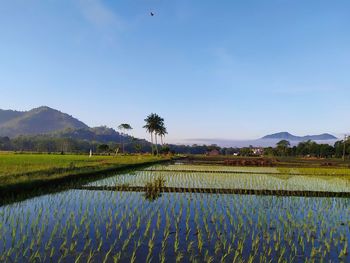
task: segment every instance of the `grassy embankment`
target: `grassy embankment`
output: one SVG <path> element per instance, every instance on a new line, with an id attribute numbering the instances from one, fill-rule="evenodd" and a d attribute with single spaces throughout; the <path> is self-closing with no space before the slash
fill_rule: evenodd
<path id="1" fill-rule="evenodd" d="M 57 183 L 61 181 L 81 177 L 88 175 L 106 172 L 110 172 L 133 167 L 169 160 L 167 157 L 158 157 L 147 155 L 110 156 L 93 156 L 90 158 L 85 155 L 67 155 L 45 154 L 26 154 L 0 153 L 0 190 L 4 191 L 23 187 L 27 189 L 49 183 Z"/>

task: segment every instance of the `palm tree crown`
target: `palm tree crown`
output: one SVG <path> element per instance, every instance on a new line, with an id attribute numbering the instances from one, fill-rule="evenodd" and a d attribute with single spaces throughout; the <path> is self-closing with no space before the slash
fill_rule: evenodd
<path id="1" fill-rule="evenodd" d="M 130 124 L 124 123 L 123 123 L 119 125 L 118 128 L 118 129 L 122 131 L 121 138 L 120 136 L 122 146 L 122 150 L 124 154 L 124 144 L 123 135 L 124 137 L 123 133 L 124 131 L 124 135 L 125 133 L 126 135 L 125 130 L 131 130 L 133 129 Z"/>

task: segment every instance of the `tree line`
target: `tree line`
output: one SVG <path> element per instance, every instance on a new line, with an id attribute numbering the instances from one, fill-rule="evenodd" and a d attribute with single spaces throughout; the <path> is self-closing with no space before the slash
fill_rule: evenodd
<path id="1" fill-rule="evenodd" d="M 222 155 L 227 155 L 254 156 L 261 155 L 254 152 L 255 147 L 244 147 L 240 148 L 232 147 L 220 147 L 216 145 L 184 145 L 160 144 L 152 144 L 144 140 L 134 138 L 126 142 L 121 145 L 120 142 L 107 142 L 109 143 L 94 141 L 80 140 L 72 138 L 57 138 L 49 136 L 40 135 L 36 136 L 21 136 L 16 138 L 0 137 L 0 150 L 5 151 L 23 151 L 46 152 L 56 152 L 87 153 L 91 148 L 94 153 L 105 154 L 114 154 L 121 149 L 124 148 L 125 153 L 152 153 L 159 154 L 173 153 L 184 154 L 207 154 L 216 149 Z M 333 145 L 321 144 L 311 141 L 301 142 L 295 146 L 291 146 L 289 142 L 280 142 L 274 147 L 266 147 L 262 149 L 262 155 L 268 156 L 305 157 L 305 156 L 323 158 L 332 158 L 330 157 L 342 158 L 345 151 L 345 157 L 349 158 L 350 154 L 350 140 L 346 140 L 345 146 L 343 141 L 338 141 Z M 153 139 L 155 142 L 155 131 L 153 131 Z M 156 136 L 160 136 L 157 132 Z"/>
<path id="2" fill-rule="evenodd" d="M 119 142 L 105 142 L 81 140 L 73 138 L 60 138 L 42 135 L 38 135 L 36 136 L 21 136 L 14 138 L 4 137 L 0 137 L 0 151 L 15 151 L 19 152 L 23 151 L 34 152 L 71 153 L 88 153 L 91 149 L 94 153 L 105 154 L 114 154 L 122 148 Z M 150 144 L 143 140 L 133 139 L 130 141 L 132 142 L 124 143 L 124 151 L 130 153 L 143 153 L 150 152 L 151 148 Z"/>
<path id="3" fill-rule="evenodd" d="M 333 157 L 342 159 L 343 155 L 348 156 L 350 155 L 350 141 L 348 138 L 346 141 L 342 140 L 343 141 L 337 141 L 333 146 L 328 144 L 319 144 L 315 142 L 310 140 L 298 143 L 296 146 L 291 146 L 290 142 L 286 140 L 282 140 L 277 143 L 275 147 L 268 147 L 264 149 L 264 155 L 273 156 L 288 156 L 295 157 L 300 156 L 304 157 L 306 156 L 310 157 L 325 158 L 329 158 Z"/>

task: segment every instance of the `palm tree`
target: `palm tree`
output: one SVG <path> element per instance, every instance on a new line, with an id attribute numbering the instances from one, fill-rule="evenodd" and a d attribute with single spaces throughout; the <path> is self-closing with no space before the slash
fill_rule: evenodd
<path id="1" fill-rule="evenodd" d="M 150 133 L 151 137 L 151 141 L 152 155 L 154 151 L 153 144 L 153 133 L 154 131 L 153 126 L 152 122 L 153 124 L 153 118 L 154 120 L 153 114 L 149 114 L 151 115 L 148 115 L 146 119 L 143 120 L 147 123 L 142 127 L 145 128 L 148 133 Z"/>
<path id="2" fill-rule="evenodd" d="M 163 139 L 167 133 L 167 130 L 163 122 L 163 125 L 159 127 L 158 131 L 157 132 L 158 136 L 159 135 L 161 139 L 161 144 L 164 145 Z"/>
<path id="3" fill-rule="evenodd" d="M 162 118 L 158 115 L 154 113 L 151 114 L 146 117 L 145 122 L 147 123 L 143 126 L 151 136 L 152 150 L 152 154 L 154 151 L 153 134 L 154 132 L 155 142 L 155 147 L 156 153 L 158 156 L 158 150 L 157 135 L 159 135 L 161 131 L 165 134 L 166 130 L 164 126 L 164 119 Z"/>
<path id="4" fill-rule="evenodd" d="M 126 123 L 123 123 L 119 125 L 118 128 L 120 131 L 121 129 L 121 137 L 122 151 L 124 154 L 124 144 L 123 137 L 125 134 L 128 135 L 124 132 L 127 130 L 132 130 L 132 129 L 131 125 Z"/>

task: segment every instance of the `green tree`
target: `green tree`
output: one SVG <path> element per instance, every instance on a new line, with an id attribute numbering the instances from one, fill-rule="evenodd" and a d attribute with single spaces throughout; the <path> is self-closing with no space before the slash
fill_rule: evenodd
<path id="1" fill-rule="evenodd" d="M 345 140 L 337 141 L 334 146 L 335 152 L 335 156 L 338 158 L 342 158 L 344 154 L 344 148 L 345 150 L 345 155 L 346 155 L 350 154 L 350 139 L 348 136 L 347 140 Z M 344 144 L 345 142 L 345 146 Z"/>
<path id="2" fill-rule="evenodd" d="M 170 151 L 170 147 L 167 145 L 165 145 L 163 144 L 160 150 L 162 154 L 168 154 Z"/>
<path id="3" fill-rule="evenodd" d="M 142 144 L 140 143 L 135 143 L 134 146 L 135 150 L 137 153 L 141 153 L 142 149 Z"/>
<path id="4" fill-rule="evenodd" d="M 280 141 L 276 144 L 277 152 L 281 154 L 279 155 L 286 156 L 288 149 L 290 146 L 290 142 L 286 140 L 282 140 Z"/>
<path id="5" fill-rule="evenodd" d="M 109 150 L 109 146 L 106 144 L 100 144 L 98 147 L 98 151 L 101 152 L 108 152 Z"/>
<path id="6" fill-rule="evenodd" d="M 251 148 L 249 147 L 244 147 L 239 150 L 239 155 L 242 156 L 251 156 L 253 153 Z"/>

